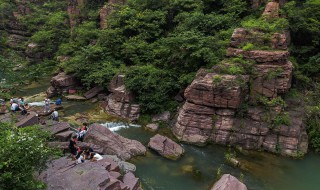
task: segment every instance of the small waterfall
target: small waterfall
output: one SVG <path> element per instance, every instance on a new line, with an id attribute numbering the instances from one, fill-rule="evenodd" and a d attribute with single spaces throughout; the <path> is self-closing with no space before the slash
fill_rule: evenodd
<path id="1" fill-rule="evenodd" d="M 141 127 L 140 125 L 132 124 L 121 123 L 115 122 L 108 122 L 101 124 L 101 125 L 106 127 L 112 131 L 114 132 L 119 130 L 121 129 L 133 127 Z"/>

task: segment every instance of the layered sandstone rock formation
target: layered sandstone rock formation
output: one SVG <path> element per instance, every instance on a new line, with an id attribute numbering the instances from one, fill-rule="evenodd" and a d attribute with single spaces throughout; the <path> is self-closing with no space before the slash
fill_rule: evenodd
<path id="1" fill-rule="evenodd" d="M 213 142 L 218 144 L 240 146 L 246 149 L 264 150 L 285 155 L 294 156 L 307 153 L 308 139 L 306 131 L 302 121 L 304 116 L 303 105 L 300 101 L 287 100 L 287 107 L 280 97 L 286 93 L 291 87 L 293 67 L 292 63 L 288 60 L 289 54 L 287 48 L 290 40 L 286 32 L 265 35 L 263 32 L 239 28 L 234 31 L 231 39 L 230 48 L 226 51 L 229 58 L 210 70 L 200 69 L 191 85 L 187 87 L 184 94 L 186 99 L 185 103 L 179 111 L 177 122 L 173 128 L 173 132 L 179 140 L 195 144 L 204 144 L 208 142 Z M 252 64 L 248 71 L 235 74 L 230 74 L 230 68 L 243 68 L 250 63 Z M 272 17 L 277 17 L 278 5 L 274 2 L 270 2 L 267 6 L 273 14 Z M 257 46 L 250 50 L 246 50 L 242 47 L 249 42 Z M 261 50 L 258 46 L 268 47 L 267 50 Z"/>
<path id="2" fill-rule="evenodd" d="M 59 159 L 53 161 L 48 164 L 48 168 L 43 172 L 41 174 L 38 178 L 46 183 L 48 190 L 65 189 L 90 189 L 113 190 L 141 190 L 139 180 L 131 171 L 121 170 L 118 164 L 111 158 L 107 156 L 102 156 L 105 157 L 101 160 L 94 162 L 87 160 L 83 163 L 75 165 L 75 162 L 70 159 L 63 157 Z M 123 175 L 120 173 L 126 173 Z"/>
<path id="3" fill-rule="evenodd" d="M 133 121 L 138 119 L 140 114 L 140 107 L 139 105 L 134 103 L 134 97 L 132 93 L 126 89 L 124 83 L 124 79 L 125 75 L 116 75 L 112 80 L 109 85 L 108 89 L 111 94 L 109 94 L 105 101 L 101 102 L 105 110 L 110 114 Z"/>

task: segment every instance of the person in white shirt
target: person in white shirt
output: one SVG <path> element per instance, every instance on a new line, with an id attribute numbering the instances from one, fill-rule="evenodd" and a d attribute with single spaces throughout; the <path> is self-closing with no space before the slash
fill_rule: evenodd
<path id="1" fill-rule="evenodd" d="M 103 159 L 103 158 L 100 154 L 92 152 L 90 153 L 91 157 L 91 161 L 98 161 Z"/>
<path id="2" fill-rule="evenodd" d="M 59 117 L 58 111 L 55 109 L 53 113 L 51 114 L 52 120 L 56 121 L 60 121 L 59 120 L 58 116 Z"/>
<path id="3" fill-rule="evenodd" d="M 45 105 L 44 106 L 44 112 L 50 112 L 50 99 L 48 98 L 47 97 L 44 101 Z"/>
<path id="4" fill-rule="evenodd" d="M 13 102 L 11 105 L 11 111 L 13 111 L 14 112 L 19 110 L 19 105 L 17 103 Z"/>

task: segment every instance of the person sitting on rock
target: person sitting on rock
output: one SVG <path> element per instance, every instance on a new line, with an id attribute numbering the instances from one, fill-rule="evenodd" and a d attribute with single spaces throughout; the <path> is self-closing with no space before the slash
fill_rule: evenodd
<path id="1" fill-rule="evenodd" d="M 18 108 L 21 110 L 21 115 L 26 115 L 27 113 L 27 111 L 24 105 L 22 105 Z"/>
<path id="2" fill-rule="evenodd" d="M 61 98 L 58 98 L 55 102 L 56 105 L 61 105 L 62 101 Z"/>
<path id="3" fill-rule="evenodd" d="M 25 104 L 24 98 L 22 96 L 21 98 L 20 96 L 19 101 L 18 103 L 20 107 L 24 106 Z"/>
<path id="4" fill-rule="evenodd" d="M 79 151 L 76 157 L 77 160 L 77 164 L 81 164 L 81 163 L 85 162 L 85 157 L 84 159 L 85 155 L 84 157 L 84 151 Z"/>
<path id="5" fill-rule="evenodd" d="M 15 102 L 14 101 L 11 105 L 11 111 L 14 112 L 18 111 L 19 109 L 19 105 Z"/>
<path id="6" fill-rule="evenodd" d="M 30 109 L 30 105 L 29 107 L 28 103 L 26 103 L 25 106 L 24 106 L 27 111 Z"/>
<path id="7" fill-rule="evenodd" d="M 92 151 L 93 153 L 93 149 L 89 147 L 90 148 L 86 148 L 84 151 L 84 159 L 86 160 L 90 159 L 90 155 Z"/>
<path id="8" fill-rule="evenodd" d="M 100 154 L 92 152 L 90 153 L 91 161 L 98 161 L 103 159 L 103 158 Z"/>
<path id="9" fill-rule="evenodd" d="M 72 160 L 76 160 L 77 153 L 77 149 L 79 148 L 76 144 L 77 136 L 74 135 L 70 140 L 69 145 L 70 153 L 71 151 Z"/>
<path id="10" fill-rule="evenodd" d="M 52 120 L 57 121 L 59 121 L 59 115 L 57 109 L 54 109 L 54 111 L 51 115 Z"/>

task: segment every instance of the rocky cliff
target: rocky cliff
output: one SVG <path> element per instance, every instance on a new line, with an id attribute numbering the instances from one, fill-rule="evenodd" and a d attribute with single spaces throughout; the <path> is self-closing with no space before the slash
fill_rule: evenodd
<path id="1" fill-rule="evenodd" d="M 179 140 L 195 144 L 204 144 L 210 142 L 225 145 L 239 146 L 246 149 L 263 150 L 290 156 L 295 156 L 307 153 L 308 139 L 306 131 L 302 121 L 304 116 L 303 103 L 298 100 L 288 99 L 285 101 L 281 98 L 287 93 L 291 86 L 293 67 L 292 63 L 288 60 L 289 54 L 287 47 L 290 42 L 290 38 L 287 32 L 268 34 L 258 30 L 250 30 L 243 28 L 237 28 L 234 32 L 231 38 L 230 46 L 227 51 L 228 58 L 212 68 L 211 70 L 200 69 L 191 85 L 188 86 L 184 93 L 186 101 L 179 111 L 177 121 L 172 131 Z M 279 17 L 279 2 L 270 2 L 267 5 L 263 15 L 274 18 Z M 254 44 L 254 48 L 243 48 L 248 44 Z"/>

